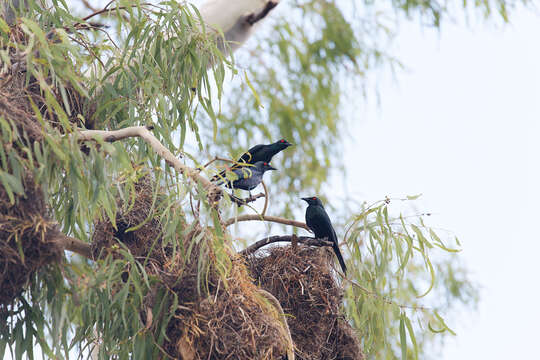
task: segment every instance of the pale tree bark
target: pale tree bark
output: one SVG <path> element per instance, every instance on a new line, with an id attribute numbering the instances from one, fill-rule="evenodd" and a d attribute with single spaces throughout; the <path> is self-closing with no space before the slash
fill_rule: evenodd
<path id="1" fill-rule="evenodd" d="M 228 48 L 223 46 L 222 40 L 219 45 L 222 50 L 235 51 L 245 43 L 256 27 L 278 4 L 280 0 L 211 0 L 201 5 L 200 12 L 202 17 L 206 24 L 214 29 L 222 32 L 228 45 Z"/>

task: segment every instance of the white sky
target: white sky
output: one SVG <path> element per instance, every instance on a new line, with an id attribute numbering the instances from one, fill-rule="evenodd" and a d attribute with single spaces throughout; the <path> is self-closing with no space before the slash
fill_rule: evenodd
<path id="1" fill-rule="evenodd" d="M 381 103 L 377 106 L 374 101 L 359 112 L 352 130 L 354 141 L 347 144 L 346 163 L 350 164 L 349 188 L 357 199 L 380 199 L 387 195 L 399 197 L 423 192 L 422 210 L 436 213 L 430 222 L 454 231 L 463 245 L 466 264 L 483 287 L 478 311 L 449 321 L 458 336 L 447 343 L 443 351 L 443 359 L 538 359 L 537 339 L 540 320 L 538 266 L 536 262 L 540 254 L 540 237 L 536 228 L 540 198 L 539 142 L 540 98 L 540 17 L 526 11 L 519 11 L 511 17 L 512 24 L 497 28 L 486 24 L 472 26 L 445 24 L 440 32 L 403 23 L 397 41 L 399 48 L 395 55 L 408 66 L 408 71 L 400 71 L 396 80 L 382 81 L 380 88 Z"/>

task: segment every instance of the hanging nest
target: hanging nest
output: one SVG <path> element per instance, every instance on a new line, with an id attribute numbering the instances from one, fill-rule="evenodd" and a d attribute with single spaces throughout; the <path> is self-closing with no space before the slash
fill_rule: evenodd
<path id="1" fill-rule="evenodd" d="M 178 328 L 184 329 L 182 334 L 175 343 L 170 341 L 168 348 L 171 354 L 179 354 L 181 359 L 186 360 L 201 359 L 238 359 L 242 360 L 263 359 L 286 359 L 287 352 L 292 350 L 292 344 L 287 326 L 282 318 L 281 309 L 277 309 L 261 294 L 259 289 L 253 284 L 247 273 L 245 265 L 236 260 L 229 274 L 226 284 L 222 282 L 211 291 L 209 295 L 197 304 L 188 312 L 178 312 L 174 324 L 182 323 Z"/>
<path id="2" fill-rule="evenodd" d="M 44 130 L 36 115 L 33 105 L 37 108 L 42 119 L 62 131 L 56 109 L 48 106 L 46 101 L 45 90 L 37 78 L 27 73 L 26 58 L 21 49 L 17 49 L 13 44 L 25 46 L 29 43 L 29 37 L 18 24 L 10 27 L 10 44 L 0 44 L 1 50 L 6 51 L 9 57 L 9 62 L 4 62 L 0 68 L 0 116 L 12 121 L 17 127 L 20 133 L 26 133 L 31 143 L 42 140 Z M 46 77 L 43 81 L 55 99 L 67 116 L 69 122 L 77 127 L 84 125 L 91 127 L 89 122 L 83 124 L 81 118 L 93 119 L 97 107 L 96 102 L 92 101 L 79 91 L 70 82 L 64 82 L 63 87 L 64 96 L 62 96 L 62 90 L 59 85 L 54 83 L 50 77 Z M 51 46 L 60 41 L 53 30 L 46 34 Z M 39 55 L 37 51 L 34 55 L 39 59 Z"/>
<path id="3" fill-rule="evenodd" d="M 280 302 L 284 312 L 293 316 L 287 318 L 291 333 L 295 345 L 297 359 L 306 360 L 324 360 L 328 359 L 355 360 L 365 359 L 358 338 L 354 330 L 341 313 L 340 309 L 343 297 L 342 291 L 335 280 L 329 264 L 333 259 L 333 254 L 328 248 L 317 248 L 309 247 L 299 244 L 297 249 L 293 250 L 290 246 L 284 247 L 274 247 L 270 251 L 257 256 L 250 256 L 249 264 L 252 275 L 260 286 L 275 296 Z"/>
<path id="4" fill-rule="evenodd" d="M 3 186 L 0 186 L 0 311 L 5 310 L 6 306 L 11 304 L 22 292 L 34 274 L 46 265 L 61 259 L 62 250 L 58 246 L 54 240 L 57 234 L 56 225 L 47 215 L 47 209 L 45 205 L 41 188 L 37 186 L 31 176 L 27 175 L 24 179 L 24 184 L 25 193 L 23 197 L 15 195 L 14 204 L 11 204 L 8 194 Z"/>
<path id="5" fill-rule="evenodd" d="M 61 258 L 62 251 L 55 243 L 58 232 L 53 221 L 49 217 L 41 186 L 29 171 L 24 169 L 15 174 L 10 167 L 1 169 L 7 174 L 3 181 L 8 177 L 15 177 L 14 182 L 21 183 L 24 189 L 23 195 L 14 194 L 14 201 L 11 201 L 3 183 L 0 183 L 0 308 L 11 303 L 19 296 L 34 273 L 45 265 Z M 38 109 L 40 116 L 54 127 L 58 127 L 59 121 L 54 110 L 47 106 L 44 93 L 38 80 L 33 76 L 28 76 L 26 66 L 26 56 L 14 44 L 27 45 L 29 39 L 18 24 L 10 27 L 9 44 L 0 43 L 0 48 L 10 60 L 0 62 L 0 118 L 17 130 L 9 140 L 0 144 L 4 153 L 11 158 L 20 160 L 18 167 L 24 168 L 24 161 L 29 160 L 28 149 L 33 149 L 33 143 L 43 140 L 45 130 L 39 120 L 33 105 Z M 49 77 L 44 80 L 58 103 L 70 114 L 69 119 L 73 124 L 80 124 L 78 115 L 86 112 L 84 97 L 69 84 L 64 85 L 66 102 L 64 102 L 59 89 Z M 65 107 L 67 102 L 70 111 Z"/>
<path id="6" fill-rule="evenodd" d="M 93 236 L 92 248 L 95 259 L 103 258 L 109 254 L 116 258 L 121 258 L 120 244 L 128 249 L 136 259 L 145 264 L 147 274 L 159 280 L 145 296 L 140 316 L 148 329 L 152 328 L 153 319 L 152 310 L 155 305 L 155 294 L 162 288 L 176 296 L 179 304 L 167 326 L 165 343 L 161 347 L 170 357 L 187 360 L 202 359 L 278 359 L 286 354 L 288 349 L 292 348 L 292 342 L 287 340 L 288 333 L 278 311 L 262 296 L 250 277 L 244 264 L 235 259 L 237 255 L 231 253 L 230 262 L 226 280 L 218 274 L 213 261 L 215 257 L 209 244 L 216 235 L 209 229 L 204 229 L 199 226 L 194 226 L 178 234 L 176 252 L 170 244 L 163 246 L 163 227 L 153 211 L 160 204 L 153 204 L 154 192 L 151 176 L 144 176 L 135 186 L 135 202 L 124 212 L 120 211 L 116 217 L 116 229 L 108 219 L 97 222 Z M 201 270 L 200 259 L 204 259 L 205 265 Z M 125 209 L 124 204 L 118 203 L 119 209 Z"/>
<path id="7" fill-rule="evenodd" d="M 116 228 L 109 218 L 104 215 L 105 218 L 95 223 L 91 246 L 93 255 L 95 259 L 102 258 L 111 253 L 116 253 L 119 248 L 117 241 L 121 243 L 127 247 L 134 257 L 146 257 L 151 247 L 154 248 L 154 255 L 157 255 L 156 251 L 161 248 L 162 225 L 155 214 L 154 193 L 151 176 L 145 174 L 135 185 L 134 201 L 133 204 L 124 204 L 122 201 L 117 203 L 119 210 L 115 218 Z"/>

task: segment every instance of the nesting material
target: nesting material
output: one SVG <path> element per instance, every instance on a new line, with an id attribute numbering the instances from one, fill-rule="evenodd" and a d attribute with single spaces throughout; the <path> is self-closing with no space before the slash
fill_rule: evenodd
<path id="1" fill-rule="evenodd" d="M 48 217 L 46 208 L 41 190 L 35 183 L 32 176 L 28 175 L 24 178 L 25 196 L 15 196 L 15 203 L 11 204 L 8 195 L 3 186 L 0 186 L 0 311 L 4 310 L 6 306 L 10 305 L 23 291 L 36 272 L 42 269 L 46 265 L 61 259 L 62 250 L 58 247 L 54 240 L 57 231 L 55 223 Z"/>
<path id="2" fill-rule="evenodd" d="M 107 216 L 105 218 L 95 223 L 92 239 L 92 251 L 95 259 L 103 257 L 119 248 L 117 241 L 123 243 L 130 251 L 134 257 L 147 257 L 148 251 L 152 248 L 161 250 L 161 243 L 162 227 L 159 221 L 154 214 L 155 208 L 152 183 L 150 176 L 144 176 L 140 181 L 135 184 L 135 198 L 132 204 L 118 203 L 118 212 L 116 216 L 116 228 Z"/>
<path id="3" fill-rule="evenodd" d="M 145 176 L 135 186 L 135 202 L 125 211 L 125 206 L 120 203 L 116 220 L 117 228 L 107 219 L 95 223 L 92 246 L 95 258 L 102 258 L 109 254 L 117 258 L 122 256 L 118 242 L 125 246 L 137 260 L 146 264 L 146 273 L 158 280 L 145 298 L 140 317 L 149 329 L 153 325 L 149 315 L 155 304 L 155 294 L 159 287 L 175 294 L 179 305 L 167 327 L 167 338 L 162 348 L 171 358 L 190 359 L 277 359 L 285 355 L 290 344 L 286 331 L 276 311 L 259 293 L 248 274 L 246 266 L 231 253 L 230 267 L 225 280 L 219 276 L 211 259 L 215 258 L 208 243 L 215 240 L 213 231 L 195 226 L 177 237 L 178 245 L 175 253 L 169 245 L 162 246 L 162 225 L 151 211 L 154 194 L 151 177 Z M 208 264 L 204 271 L 200 267 L 201 258 Z M 188 257 L 181 249 L 191 248 Z M 131 231 L 125 231 L 130 228 L 136 228 Z"/>
<path id="4" fill-rule="evenodd" d="M 64 96 L 62 96 L 62 92 L 58 84 L 54 84 L 50 77 L 41 80 L 46 86 L 40 85 L 40 81 L 30 74 L 26 62 L 26 56 L 13 46 L 4 46 L 1 50 L 7 51 L 10 62 L 4 62 L 0 69 L 0 117 L 13 121 L 21 133 L 26 132 L 31 144 L 34 141 L 40 141 L 43 137 L 43 128 L 37 118 L 35 109 L 39 109 L 40 117 L 54 127 L 61 128 L 56 109 L 50 108 L 47 104 L 43 87 L 47 87 L 56 101 L 61 107 L 67 116 L 68 121 L 78 127 L 82 126 L 91 127 L 89 120 L 93 119 L 97 106 L 86 95 L 81 93 L 69 82 L 63 82 Z M 11 26 L 9 33 L 11 44 L 17 44 L 28 45 L 29 36 L 21 29 L 19 25 Z M 35 52 L 34 56 L 39 59 L 39 53 Z M 81 116 L 86 120 L 86 124 L 82 123 Z M 55 42 L 53 38 L 50 38 L 51 45 Z"/>
<path id="5" fill-rule="evenodd" d="M 14 202 L 11 201 L 4 187 L 0 182 L 0 307 L 10 304 L 22 292 L 34 273 L 46 265 L 61 258 L 62 250 L 54 243 L 57 232 L 54 222 L 49 218 L 41 187 L 29 171 L 23 169 L 21 181 L 24 188 L 24 195 L 15 195 Z M 30 39 L 18 25 L 10 27 L 10 43 L 0 45 L 0 50 L 4 51 L 9 60 L 0 62 L 0 119 L 14 127 L 20 135 L 2 143 L 4 155 L 15 152 L 22 158 L 28 158 L 27 150 L 34 148 L 32 143 L 42 141 L 45 130 L 37 115 L 54 127 L 59 128 L 59 120 L 56 113 L 46 105 L 45 94 L 40 83 L 30 72 L 26 65 L 27 54 L 22 53 L 14 44 L 27 45 Z M 49 77 L 41 80 L 52 93 L 56 100 L 68 114 L 68 120 L 78 125 L 81 121 L 78 115 L 83 115 L 85 98 L 69 84 L 64 84 L 66 104 L 59 89 Z M 3 168 L 6 172 L 11 173 L 10 168 Z M 22 150 L 21 143 L 28 148 Z"/>
<path id="6" fill-rule="evenodd" d="M 298 248 L 294 251 L 290 246 L 284 247 L 275 247 L 268 251 L 251 257 L 248 262 L 252 275 L 260 286 L 275 296 L 280 302 L 284 312 L 291 315 L 287 317 L 293 341 L 295 345 L 297 359 L 306 360 L 340 359 L 359 360 L 364 358 L 357 335 L 340 311 L 343 297 L 343 293 L 336 281 L 329 264 L 333 259 L 333 253 L 328 248 L 314 248 L 298 244 Z"/>
<path id="7" fill-rule="evenodd" d="M 190 344 L 193 350 L 193 356 L 189 359 L 239 359 L 243 360 L 254 359 L 285 359 L 289 345 L 287 330 L 280 321 L 279 316 L 270 303 L 260 295 L 257 288 L 251 281 L 243 264 L 235 262 L 231 271 L 226 285 L 221 282 L 208 296 L 195 306 L 192 314 L 184 320 L 186 333 L 176 344 L 178 353 L 182 353 L 182 348 L 186 348 L 186 344 Z"/>

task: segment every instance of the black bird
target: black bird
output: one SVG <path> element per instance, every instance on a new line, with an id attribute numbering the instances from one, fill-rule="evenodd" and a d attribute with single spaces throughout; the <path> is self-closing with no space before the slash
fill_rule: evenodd
<path id="1" fill-rule="evenodd" d="M 327 213 L 324 208 L 320 199 L 316 197 L 301 198 L 308 203 L 305 216 L 307 226 L 313 231 L 316 238 L 321 239 L 326 238 L 334 244 L 332 246 L 342 269 L 345 274 L 347 269 L 339 248 L 337 236 Z"/>
<path id="2" fill-rule="evenodd" d="M 251 191 L 261 183 L 264 173 L 269 170 L 278 170 L 273 167 L 267 162 L 262 161 L 258 161 L 252 166 L 248 166 L 240 168 L 234 169 L 233 172 L 237 177 L 237 179 L 231 182 L 229 181 L 221 181 L 217 184 L 220 185 L 227 182 L 226 186 L 230 188 L 246 190 Z"/>
<path id="3" fill-rule="evenodd" d="M 256 145 L 251 148 L 238 159 L 237 163 L 232 166 L 230 170 L 238 169 L 244 166 L 243 164 L 254 164 L 260 161 L 270 163 L 272 158 L 274 155 L 292 145 L 291 143 L 284 139 L 282 139 L 274 143 L 265 145 L 262 144 Z M 225 178 L 225 173 L 227 172 L 223 171 L 216 175 L 212 179 L 213 182 L 220 178 Z"/>

